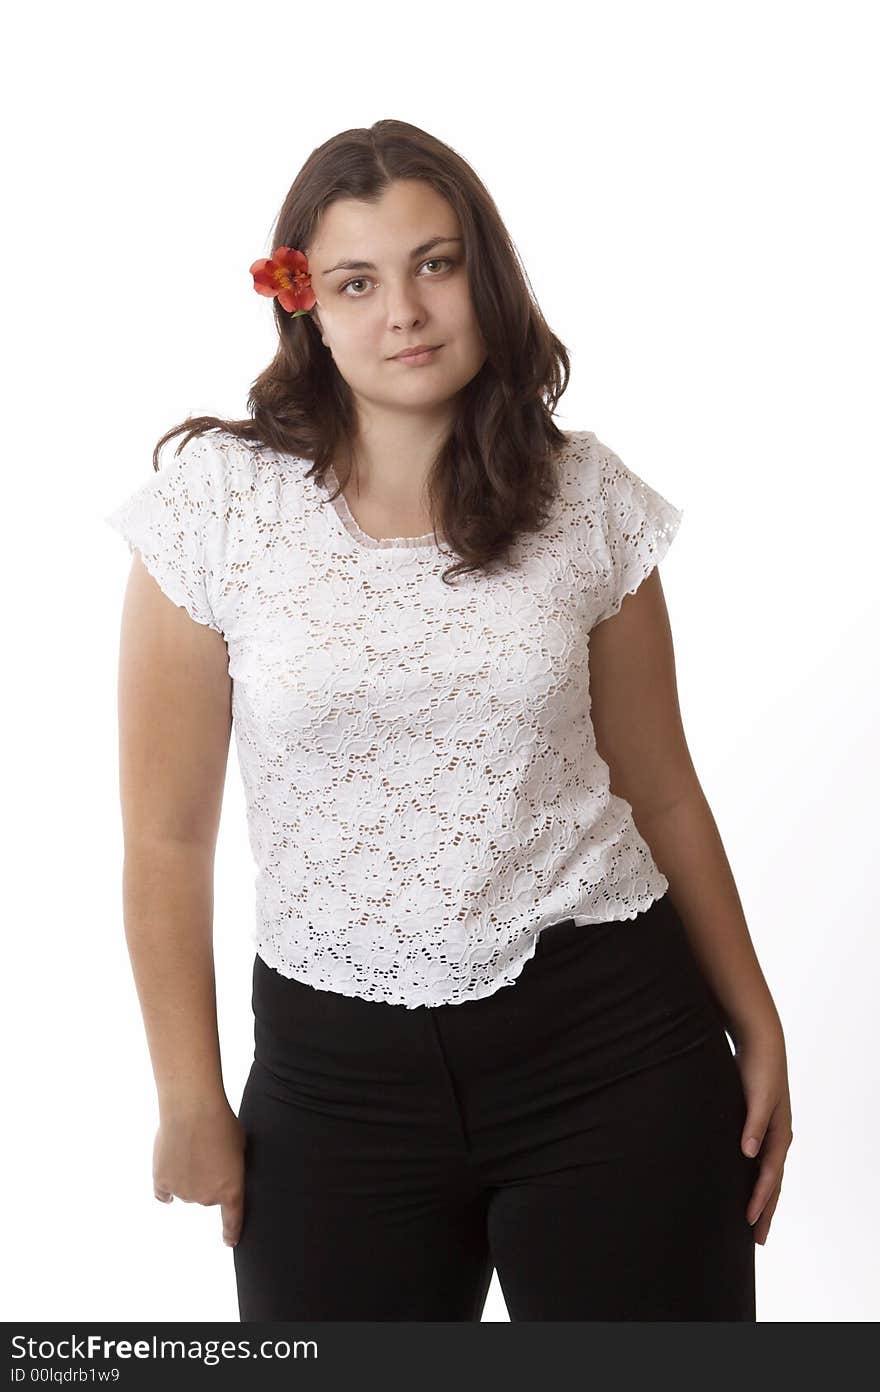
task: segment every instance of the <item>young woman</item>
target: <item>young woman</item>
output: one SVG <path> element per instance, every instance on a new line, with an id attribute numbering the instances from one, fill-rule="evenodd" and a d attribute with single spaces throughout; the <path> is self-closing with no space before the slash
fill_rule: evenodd
<path id="1" fill-rule="evenodd" d="M 251 390 L 248 419 L 191 418 L 159 440 L 188 432 L 175 458 L 108 517 L 135 553 L 124 607 L 119 683 L 126 931 L 160 1099 L 153 1177 L 156 1197 L 219 1205 L 234 1261 L 241 1320 L 479 1320 L 494 1269 L 512 1320 L 755 1320 L 754 1242 L 764 1243 L 779 1194 L 792 1125 L 783 1030 L 750 940 L 733 877 L 681 730 L 670 630 L 658 570 L 682 515 L 590 431 L 560 431 L 551 416 L 568 383 L 569 355 L 541 318 L 492 199 L 463 159 L 406 122 L 384 121 L 339 135 L 314 151 L 295 180 L 276 223 L 273 255 L 252 265 L 255 289 L 274 298 L 279 350 Z M 258 874 L 253 985 L 255 1057 L 237 1113 L 225 1097 L 218 1042 L 212 945 L 213 864 L 230 734 L 234 726 Z"/>

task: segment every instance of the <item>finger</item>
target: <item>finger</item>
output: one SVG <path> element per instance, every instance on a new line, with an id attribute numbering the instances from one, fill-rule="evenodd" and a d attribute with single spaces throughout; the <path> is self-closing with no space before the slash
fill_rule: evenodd
<path id="1" fill-rule="evenodd" d="M 773 1169 L 768 1165 L 762 1168 L 747 1207 L 746 1217 L 750 1225 L 755 1225 L 758 1221 L 766 1206 L 778 1189 L 782 1182 L 783 1172 L 781 1168 Z"/>
<path id="2" fill-rule="evenodd" d="M 776 1169 L 772 1169 L 769 1165 L 764 1165 L 761 1170 L 747 1205 L 746 1214 L 747 1220 L 750 1225 L 756 1224 L 781 1178 L 780 1172 Z"/>
<path id="3" fill-rule="evenodd" d="M 173 1195 L 168 1191 L 160 1190 L 154 1186 L 154 1197 L 161 1202 L 167 1203 L 172 1201 Z"/>
<path id="4" fill-rule="evenodd" d="M 749 1112 L 741 1134 L 741 1150 L 752 1159 L 762 1149 L 772 1143 L 782 1147 L 783 1151 L 787 1150 L 792 1140 L 790 1125 L 784 1130 L 784 1120 L 776 1111 L 768 1115 L 758 1112 L 756 1103 Z"/>
<path id="5" fill-rule="evenodd" d="M 765 1151 L 761 1154 L 758 1174 L 748 1205 L 748 1219 L 750 1223 L 756 1221 L 775 1187 L 781 1180 L 787 1155 L 788 1145 L 784 1138 L 773 1136 L 768 1141 Z"/>
<path id="6" fill-rule="evenodd" d="M 755 1226 L 753 1236 L 756 1243 L 764 1246 L 768 1235 L 773 1216 L 777 1206 L 781 1190 L 781 1183 L 776 1189 L 764 1209 L 759 1221 Z"/>
<path id="7" fill-rule="evenodd" d="M 763 1143 L 768 1123 L 766 1118 L 760 1118 L 756 1115 L 750 1115 L 747 1119 L 741 1137 L 741 1149 L 749 1158 L 754 1158 L 758 1153 Z"/>
<path id="8" fill-rule="evenodd" d="M 230 1203 L 222 1204 L 221 1209 L 224 1243 L 229 1246 L 236 1246 L 240 1237 L 243 1215 L 243 1199 Z"/>

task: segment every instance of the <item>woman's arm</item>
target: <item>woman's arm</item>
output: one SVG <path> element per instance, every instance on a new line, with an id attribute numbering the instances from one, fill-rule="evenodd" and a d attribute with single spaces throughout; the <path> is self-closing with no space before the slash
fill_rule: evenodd
<path id="1" fill-rule="evenodd" d="M 213 951 L 213 867 L 231 729 L 231 687 L 226 646 L 219 632 L 194 620 L 163 593 L 135 551 L 123 609 L 118 684 L 120 788 L 124 836 L 123 894 L 125 930 L 162 1113 L 166 1114 L 224 1100 L 217 1022 Z"/>
<path id="2" fill-rule="evenodd" d="M 782 1033 L 779 1018 L 752 944 L 733 875 L 714 818 L 700 785 L 686 741 L 679 708 L 672 636 L 658 569 L 654 567 L 634 594 L 626 596 L 618 613 L 596 625 L 590 635 L 590 679 L 591 713 L 598 751 L 609 767 L 612 791 L 632 805 L 634 821 L 669 883 L 669 892 L 706 979 L 715 996 L 735 1045 L 745 1034 Z"/>
<path id="3" fill-rule="evenodd" d="M 697 788 L 654 817 L 634 809 L 634 821 L 670 885 L 670 894 L 703 973 L 719 1005 L 727 1029 L 738 1048 L 747 1035 L 781 1033 L 781 1023 L 768 986 L 756 956 L 736 886 L 714 817 L 701 788 Z"/>

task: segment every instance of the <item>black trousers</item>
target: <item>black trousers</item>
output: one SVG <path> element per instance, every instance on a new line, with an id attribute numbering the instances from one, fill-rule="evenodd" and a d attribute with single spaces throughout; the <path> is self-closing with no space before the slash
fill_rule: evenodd
<path id="1" fill-rule="evenodd" d="M 755 1320 L 754 1239 L 745 1212 L 760 1165 L 739 1148 L 746 1107 L 739 1071 L 718 1009 L 668 895 L 633 919 L 578 926 L 570 919 L 546 928 L 517 982 L 476 1001 L 413 1009 L 317 989 L 254 961 L 255 1056 L 238 1111 L 246 1132 L 244 1225 L 233 1255 L 241 1320 L 479 1321 L 494 1268 L 512 1321 Z"/>

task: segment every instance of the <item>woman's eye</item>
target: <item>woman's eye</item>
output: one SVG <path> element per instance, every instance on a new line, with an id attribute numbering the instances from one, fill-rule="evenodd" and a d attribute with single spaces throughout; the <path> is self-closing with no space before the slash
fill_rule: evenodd
<path id="1" fill-rule="evenodd" d="M 421 264 L 426 265 L 446 265 L 451 266 L 455 264 L 451 258 L 431 258 Z M 366 284 L 366 280 L 362 276 L 351 280 L 343 284 L 338 292 L 344 295 L 350 285 Z M 363 297 L 358 293 L 346 297 L 350 298 L 358 298 Z"/>

